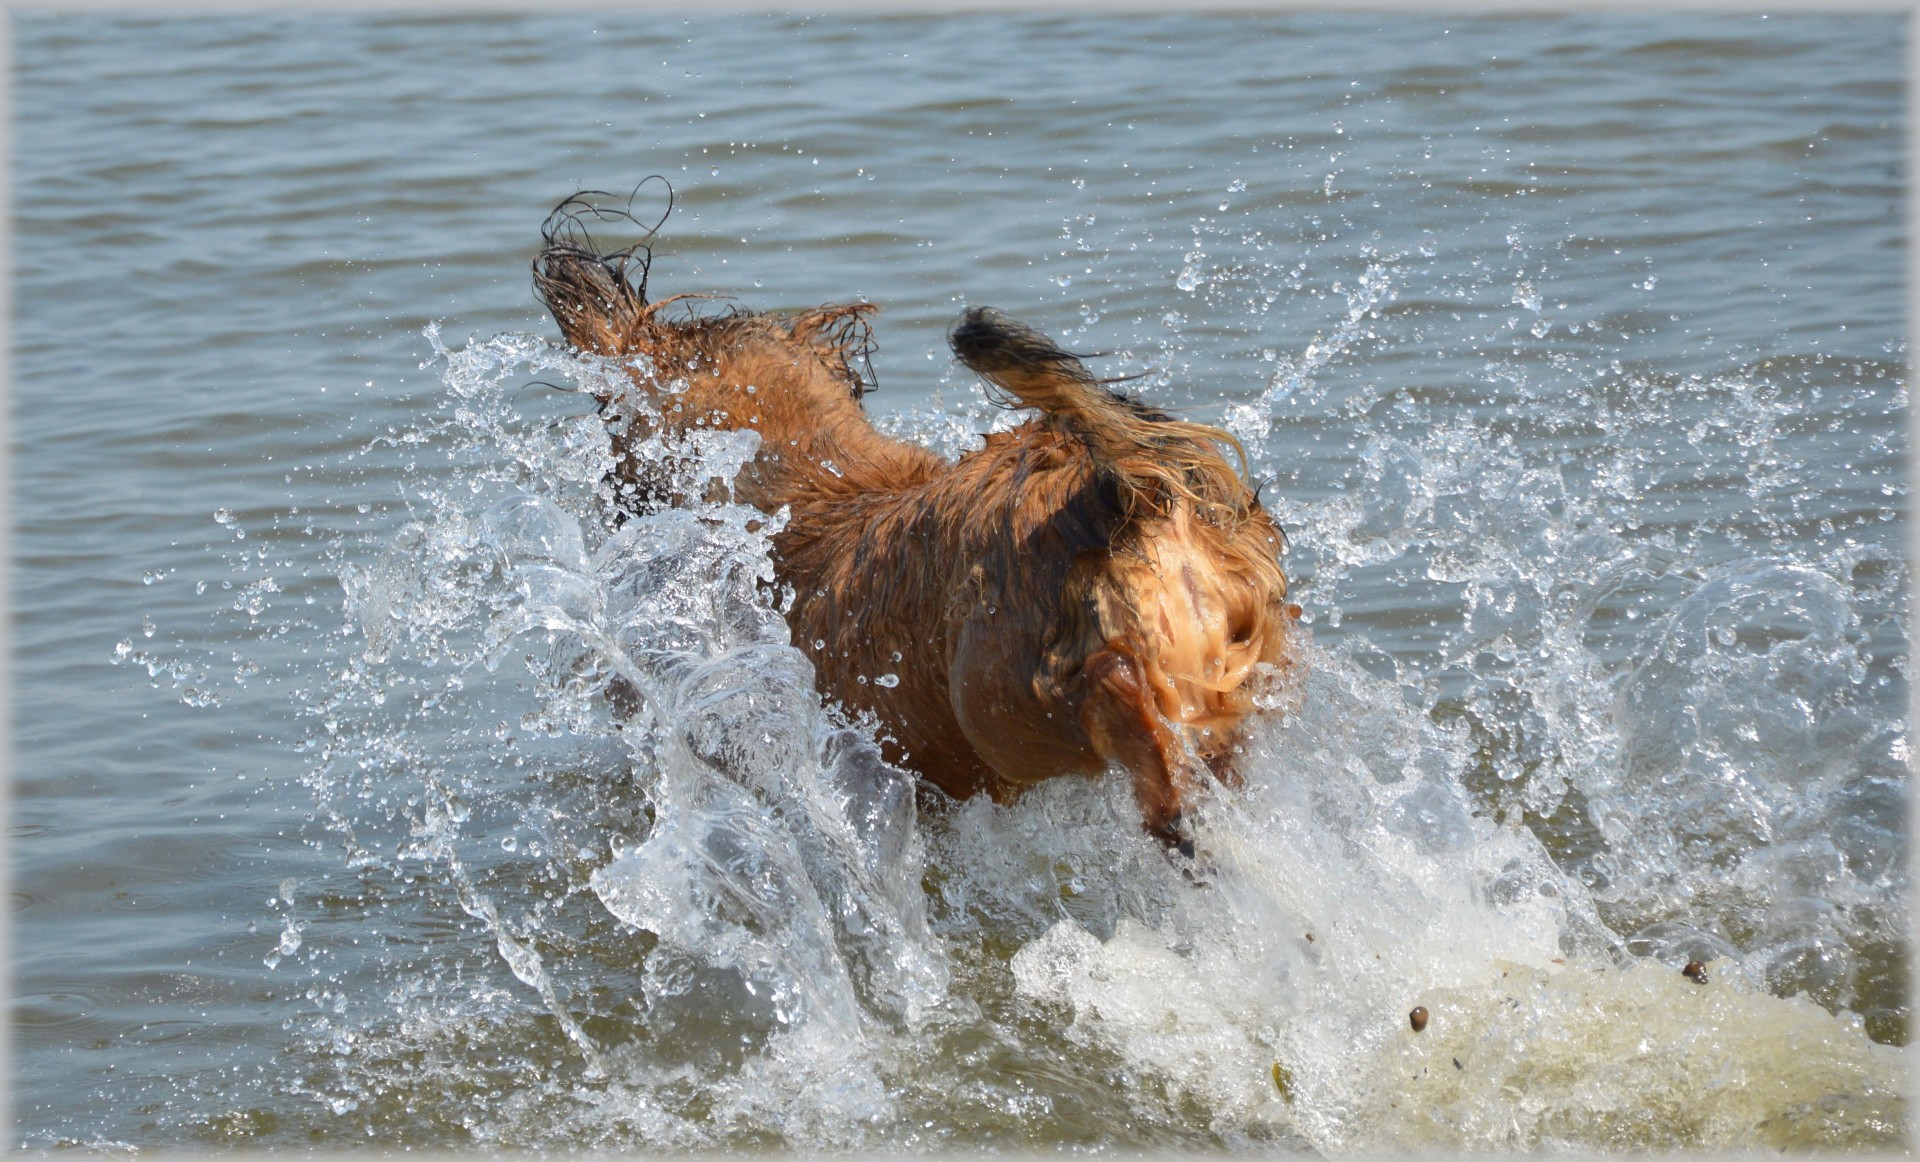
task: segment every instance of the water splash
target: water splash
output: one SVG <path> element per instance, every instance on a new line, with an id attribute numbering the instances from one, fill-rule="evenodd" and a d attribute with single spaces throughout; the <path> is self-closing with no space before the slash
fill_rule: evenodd
<path id="1" fill-rule="evenodd" d="M 872 728 L 820 703 L 808 660 L 789 643 L 767 545 L 780 520 L 730 503 L 723 484 L 754 450 L 752 434 L 699 433 L 642 447 L 690 505 L 615 520 L 597 417 L 523 418 L 508 385 L 531 374 L 617 387 L 628 371 L 510 335 L 451 351 L 432 336 L 451 406 L 401 443 L 418 450 L 409 523 L 379 557 L 344 569 L 352 647 L 314 713 L 317 761 L 310 783 L 360 885 L 306 928 L 305 954 L 380 926 L 444 934 L 453 915 L 476 926 L 381 952 L 391 994 L 347 1004 L 349 969 L 301 1033 L 311 1064 L 302 1086 L 337 1119 L 394 1117 L 396 1078 L 444 1106 L 436 1137 L 502 1145 L 849 1148 L 1058 1143 L 1359 1151 L 1414 1146 L 1631 1147 L 1873 1144 L 1899 1140 L 1906 1114 L 1898 1058 L 1866 1036 L 1875 942 L 1898 939 L 1906 741 L 1888 706 L 1886 632 L 1905 600 L 1901 563 L 1869 542 L 1796 552 L 1794 408 L 1760 370 L 1719 380 L 1600 375 L 1524 422 L 1561 436 L 1601 433 L 1612 450 L 1570 462 L 1540 432 L 1365 392 L 1340 400 L 1356 431 L 1352 478 L 1328 499 L 1274 502 L 1293 533 L 1304 601 L 1324 613 L 1326 644 L 1302 643 L 1305 678 L 1262 694 L 1269 713 L 1247 744 L 1248 787 L 1196 806 L 1197 863 L 1184 867 L 1143 836 L 1123 778 L 1054 781 L 1011 805 L 947 802 L 881 761 Z M 1360 341 L 1391 277 L 1371 263 L 1333 337 L 1285 360 L 1252 411 L 1228 415 L 1258 462 L 1273 455 L 1269 411 L 1326 405 L 1312 378 Z M 1340 626 L 1340 605 L 1414 583 L 1453 618 L 1423 651 Z M 1754 465 L 1736 518 L 1679 520 L 1663 498 L 1671 474 L 1732 458 Z M 900 434 L 965 448 L 951 421 L 893 418 Z M 1526 372 L 1489 366 L 1495 389 L 1526 395 Z M 1676 399 L 1699 421 L 1672 437 Z M 1707 961 L 1706 985 L 1677 971 Z"/>
<path id="2" fill-rule="evenodd" d="M 345 571 L 349 616 L 361 642 L 317 712 L 326 741 L 312 783 L 335 828 L 365 871 L 442 883 L 584 1060 L 583 1080 L 620 1088 L 688 1069 L 684 1039 L 731 1043 L 699 1085 L 705 1103 L 725 1092 L 751 1127 L 774 1105 L 783 1124 L 860 1127 L 887 1116 L 890 1097 L 874 1066 L 882 1041 L 924 1025 L 946 995 L 944 959 L 927 934 L 911 777 L 883 762 L 871 734 L 820 704 L 807 658 L 789 644 L 767 553 L 777 521 L 725 501 L 634 516 L 609 534 L 605 441 L 583 444 L 578 420 L 530 429 L 507 404 L 507 381 L 523 374 L 564 374 L 582 385 L 625 383 L 626 368 L 574 359 L 517 336 L 448 351 L 431 335 L 457 407 L 422 443 L 447 442 L 459 456 L 505 450 L 466 490 L 423 481 L 420 513 L 377 562 Z M 628 958 L 629 1005 L 649 1027 L 646 1039 L 594 1033 L 607 1016 L 583 996 L 606 982 L 567 980 L 581 968 L 553 944 L 588 899 L 604 932 L 595 947 L 560 941 L 585 958 Z M 753 449 L 753 434 L 699 433 L 640 445 L 679 490 L 699 493 L 730 478 Z M 618 755 L 609 779 L 532 761 L 525 752 L 549 741 L 563 768 L 579 766 L 568 740 L 597 740 Z M 529 863 L 567 886 L 542 898 L 514 880 Z M 545 797 L 557 779 L 578 780 L 574 796 Z"/>
<path id="3" fill-rule="evenodd" d="M 1271 436 L 1275 409 L 1290 405 L 1314 407 L 1323 399 L 1313 378 L 1317 372 L 1350 353 L 1359 341 L 1371 335 L 1368 323 L 1382 306 L 1396 297 L 1392 282 L 1394 257 L 1369 262 L 1353 290 L 1334 289 L 1346 298 L 1347 311 L 1328 335 L 1315 337 L 1297 357 L 1281 356 L 1256 402 L 1231 404 L 1223 415 L 1222 425 L 1246 446 L 1259 446 Z"/>

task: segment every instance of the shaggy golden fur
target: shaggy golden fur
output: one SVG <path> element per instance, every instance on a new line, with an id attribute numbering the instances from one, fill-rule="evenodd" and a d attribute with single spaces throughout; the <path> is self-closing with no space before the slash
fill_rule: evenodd
<path id="1" fill-rule="evenodd" d="M 1130 771 L 1148 830 L 1191 853 L 1181 825 L 1182 803 L 1208 771 L 1229 780 L 1235 735 L 1252 702 L 1248 682 L 1259 663 L 1284 665 L 1294 619 L 1278 557 L 1283 535 L 1222 452 L 1239 448 L 1224 431 L 1172 418 L 1112 393 L 1049 338 L 988 308 L 969 308 L 949 335 L 958 358 L 1036 417 L 956 462 L 877 432 L 864 417 L 855 360 L 869 349 L 868 304 L 827 306 L 793 315 L 662 313 L 675 299 L 648 303 L 644 263 L 637 285 L 627 274 L 633 250 L 602 255 L 571 220 L 534 260 L 536 288 L 571 345 L 608 357 L 646 356 L 654 372 L 633 377 L 670 426 L 757 430 L 763 441 L 734 484 L 734 497 L 770 513 L 790 506 L 790 521 L 773 539 L 776 570 L 795 595 L 788 618 L 796 641 L 812 656 L 822 691 L 853 710 L 872 710 L 892 734 L 887 756 L 962 799 L 984 790 L 1003 800 L 1042 778 L 1121 767 Z M 663 498 L 621 449 L 644 434 L 640 415 L 615 394 L 603 399 L 628 496 Z"/>

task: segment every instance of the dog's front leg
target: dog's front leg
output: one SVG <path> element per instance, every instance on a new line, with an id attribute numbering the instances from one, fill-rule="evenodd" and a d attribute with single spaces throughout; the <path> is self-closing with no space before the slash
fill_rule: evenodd
<path id="1" fill-rule="evenodd" d="M 1125 651 L 1107 647 L 1088 658 L 1081 672 L 1085 683 L 1079 715 L 1097 753 L 1108 762 L 1118 764 L 1130 772 L 1147 831 L 1190 858 L 1194 851 L 1192 839 L 1182 824 L 1183 804 L 1196 787 L 1198 773 L 1181 740 L 1160 712 L 1138 660 Z"/>

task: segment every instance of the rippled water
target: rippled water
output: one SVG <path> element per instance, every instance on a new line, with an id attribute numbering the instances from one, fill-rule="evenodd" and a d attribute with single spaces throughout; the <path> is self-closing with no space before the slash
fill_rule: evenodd
<path id="1" fill-rule="evenodd" d="M 546 17 L 16 17 L 13 1006 L 15 1137 L 26 1144 L 896 1148 L 1065 1145 L 1349 1151 L 1396 1146 L 1885 1146 L 1906 1140 L 1907 535 L 1903 24 L 1891 17 L 688 17 L 651 14 Z M 612 525 L 599 484 L 608 453 L 577 389 L 609 369 L 559 352 L 526 284 L 539 218 L 578 186 L 625 190 L 658 171 L 677 191 L 654 293 L 721 292 L 763 309 L 866 296 L 881 303 L 878 422 L 951 454 L 1003 422 L 942 347 L 960 303 L 992 303 L 1133 374 L 1147 397 L 1238 433 L 1293 544 L 1285 562 L 1311 623 L 1304 678 L 1265 708 L 1247 787 L 1198 811 L 1199 867 L 1180 868 L 1143 835 L 1121 780 L 1055 781 L 1010 807 L 948 801 L 880 760 L 869 729 L 821 703 L 768 590 L 767 529 L 725 502 Z M 661 453 L 681 473 L 724 477 L 751 449 L 713 435 Z M 621 726 L 596 691 L 616 671 L 642 691 L 643 713 Z"/>

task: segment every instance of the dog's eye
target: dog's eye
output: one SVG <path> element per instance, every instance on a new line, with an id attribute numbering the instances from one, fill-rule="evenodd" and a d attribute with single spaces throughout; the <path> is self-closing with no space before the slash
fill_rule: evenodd
<path id="1" fill-rule="evenodd" d="M 1230 635 L 1230 643 L 1236 646 L 1242 646 L 1249 643 L 1253 635 L 1253 629 L 1251 623 L 1241 623 L 1234 628 Z"/>

